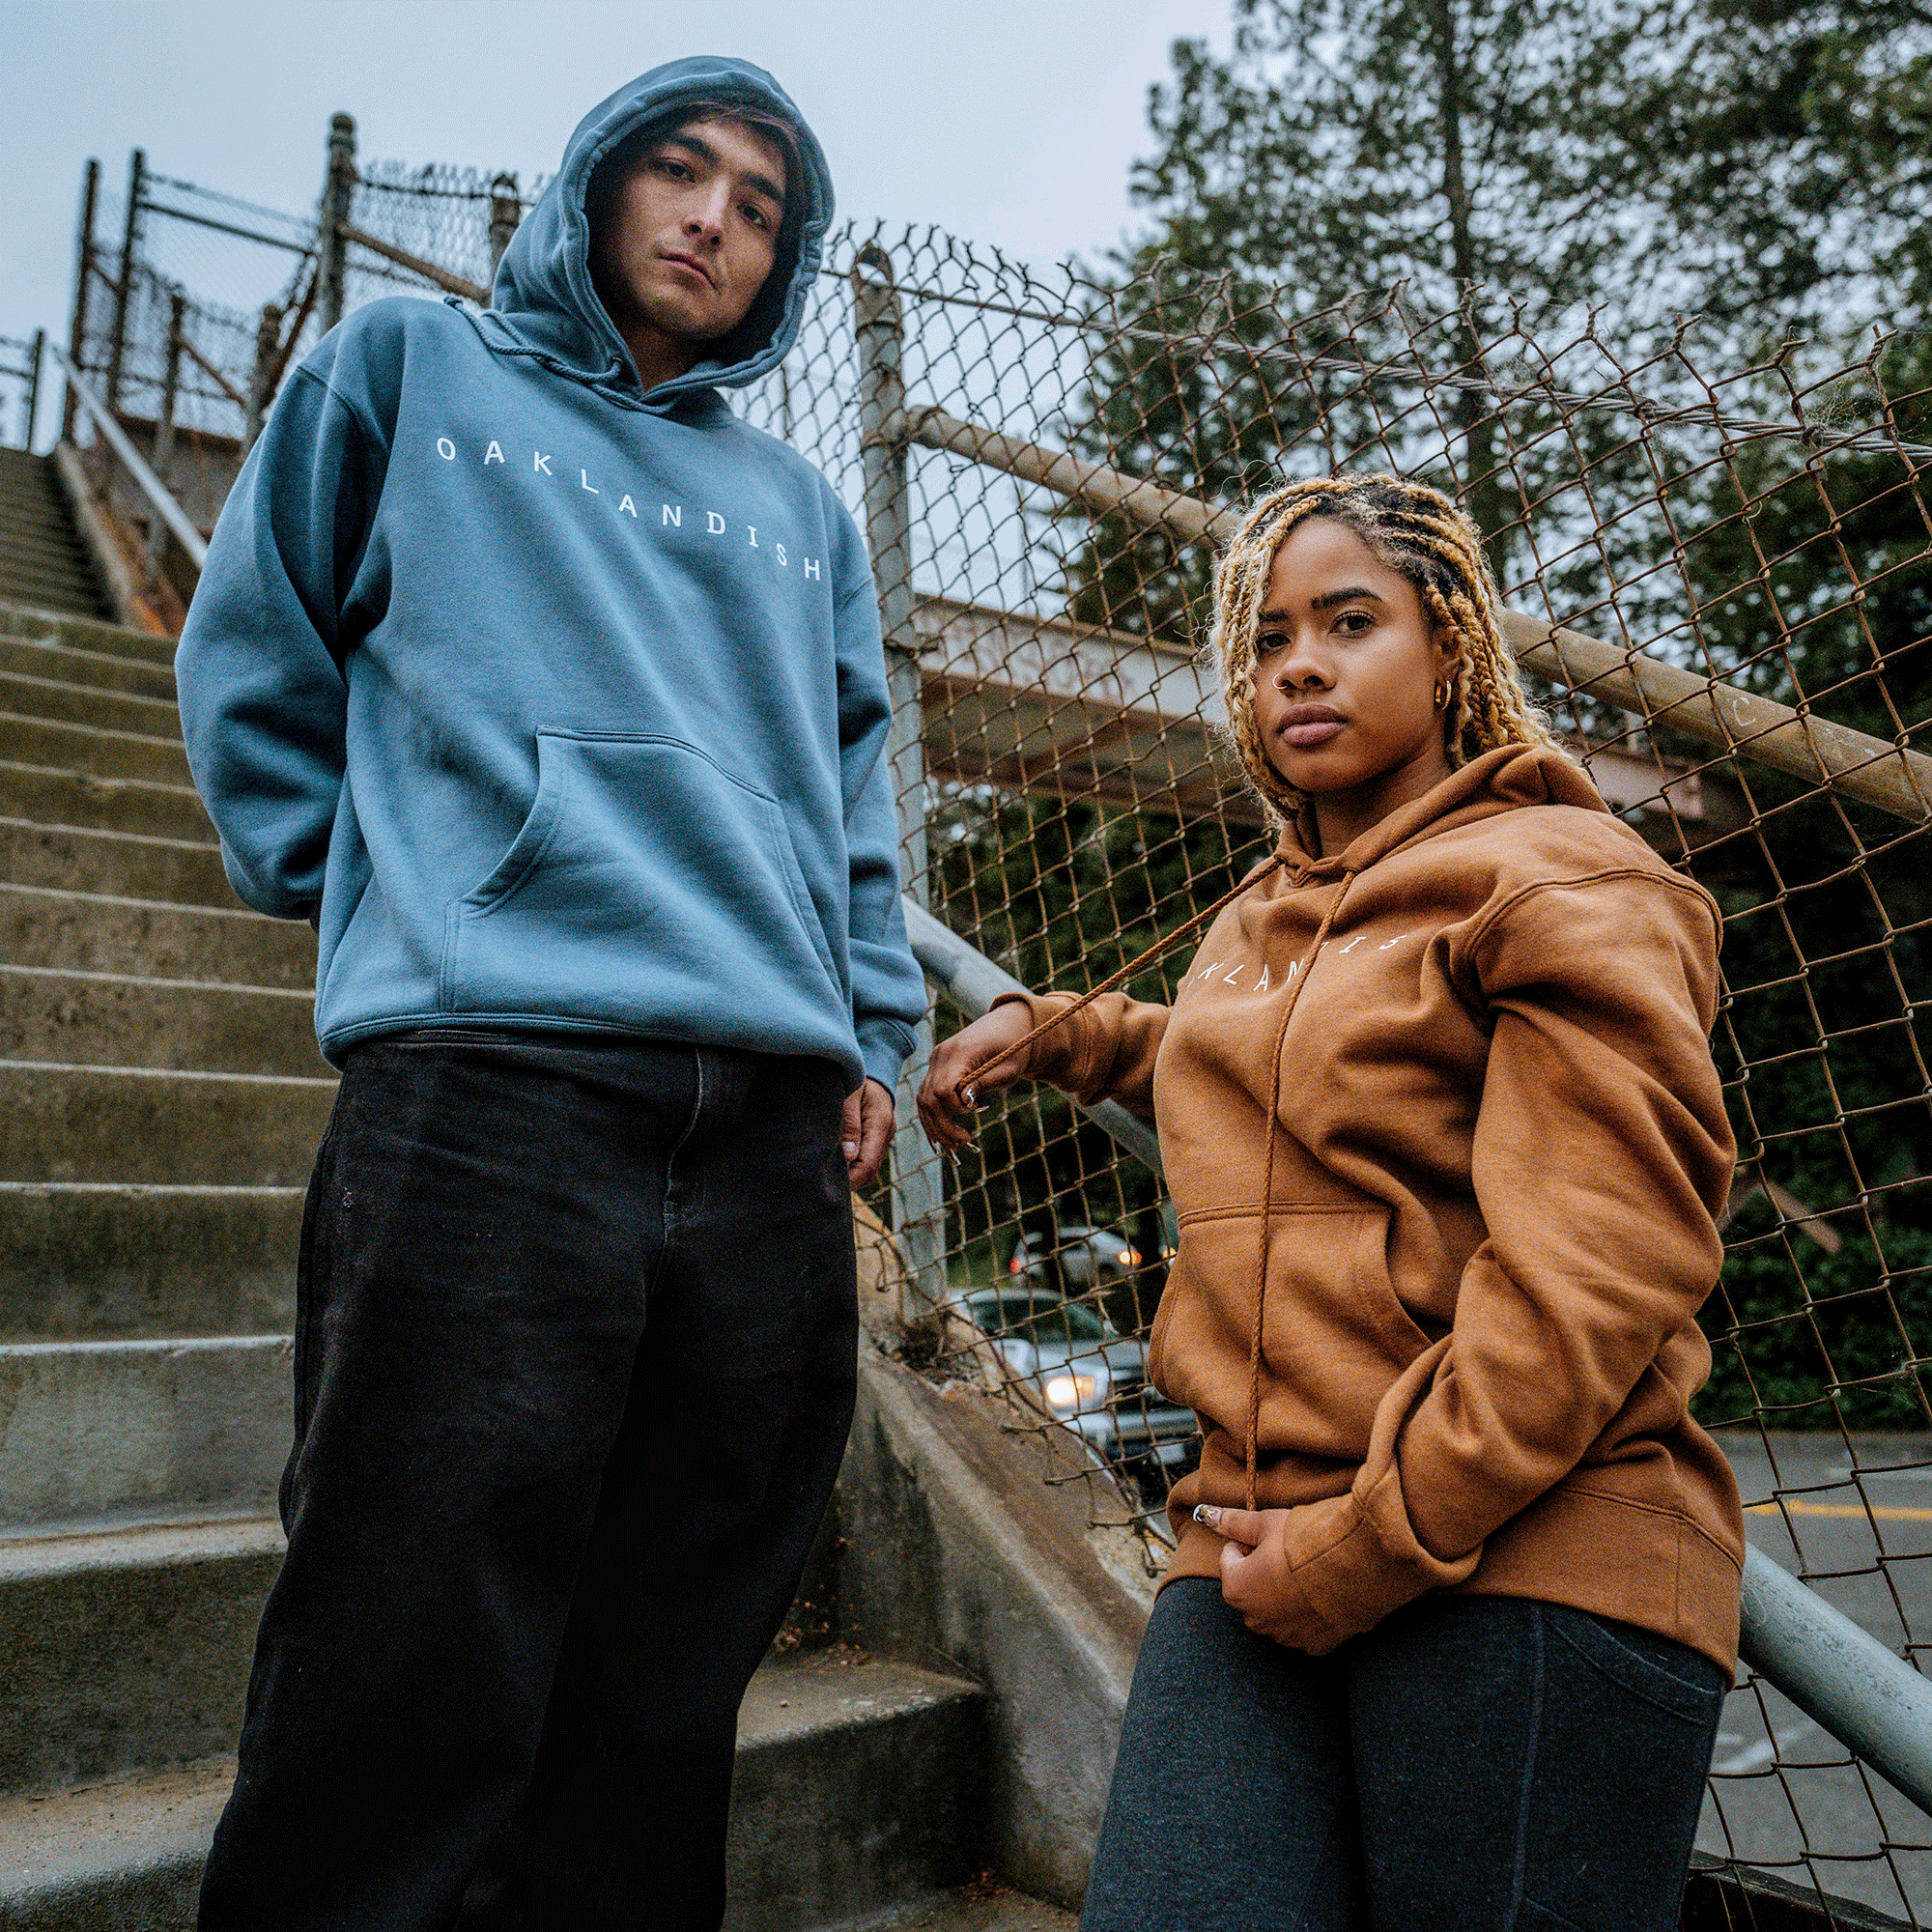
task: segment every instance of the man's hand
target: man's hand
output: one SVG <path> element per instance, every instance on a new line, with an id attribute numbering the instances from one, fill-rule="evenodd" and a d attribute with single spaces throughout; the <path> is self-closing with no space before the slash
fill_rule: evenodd
<path id="1" fill-rule="evenodd" d="M 841 1150 L 846 1162 L 850 1186 L 856 1191 L 869 1185 L 878 1175 L 895 1124 L 895 1099 L 891 1091 L 875 1079 L 867 1078 L 861 1089 L 845 1097 L 841 1125 Z"/>

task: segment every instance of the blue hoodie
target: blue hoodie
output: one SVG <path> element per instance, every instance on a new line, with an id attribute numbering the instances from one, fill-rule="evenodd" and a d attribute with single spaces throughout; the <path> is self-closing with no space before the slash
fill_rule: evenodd
<path id="1" fill-rule="evenodd" d="M 355 311 L 295 371 L 223 511 L 176 661 L 187 754 L 240 896 L 267 914 L 313 919 L 320 934 L 316 1030 L 329 1059 L 368 1036 L 440 1023 L 587 1030 L 833 1059 L 855 1088 L 864 1073 L 893 1085 L 924 999 L 899 912 L 894 816 L 883 760 L 889 707 L 873 583 L 860 535 L 830 485 L 805 459 L 733 416 L 718 390 L 776 368 L 796 337 L 833 205 L 823 153 L 778 84 L 746 63 L 702 57 L 656 69 L 600 104 L 577 128 L 558 173 L 505 252 L 487 314 L 404 298 Z M 803 174 L 772 273 L 747 319 L 709 362 L 648 392 L 590 282 L 584 191 L 601 157 L 644 124 L 676 123 L 699 100 L 742 101 L 778 112 L 798 129 Z"/>

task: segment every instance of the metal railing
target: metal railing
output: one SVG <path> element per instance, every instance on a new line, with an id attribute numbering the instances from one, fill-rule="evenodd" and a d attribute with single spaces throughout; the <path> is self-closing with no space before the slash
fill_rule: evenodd
<path id="1" fill-rule="evenodd" d="M 206 566 L 207 542 L 173 495 L 164 486 L 128 436 L 105 402 L 58 347 L 50 345 L 48 351 L 67 381 L 70 395 L 87 416 L 159 520 L 174 536 L 197 572 Z"/>
<path id="2" fill-rule="evenodd" d="M 31 450 L 36 431 L 43 361 L 46 344 L 45 331 L 42 328 L 30 338 L 20 339 L 0 337 L 0 380 L 14 380 L 20 384 L 18 447 Z M 3 359 L 10 352 L 18 357 L 17 362 Z"/>

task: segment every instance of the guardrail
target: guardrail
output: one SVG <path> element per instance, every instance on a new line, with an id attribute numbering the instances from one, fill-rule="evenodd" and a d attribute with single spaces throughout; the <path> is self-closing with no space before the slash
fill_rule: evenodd
<path id="1" fill-rule="evenodd" d="M 63 374 L 71 396 L 86 412 L 100 436 L 185 553 L 198 572 L 205 567 L 208 552 L 206 540 L 129 439 L 110 410 L 62 349 L 50 342 L 45 349 Z"/>

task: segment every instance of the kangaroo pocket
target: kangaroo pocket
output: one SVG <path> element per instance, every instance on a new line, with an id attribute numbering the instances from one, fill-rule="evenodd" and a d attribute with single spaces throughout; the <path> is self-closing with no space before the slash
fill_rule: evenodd
<path id="1" fill-rule="evenodd" d="M 751 1045 L 810 1046 L 811 1040 L 780 1038 L 760 1014 L 812 1012 L 835 1038 L 847 1005 L 778 803 L 679 741 L 653 736 L 545 730 L 537 735 L 539 784 L 526 821 L 493 870 L 447 913 L 441 992 L 443 1011 L 553 1012 L 653 1030 L 702 1014 L 712 1039 L 734 1036 Z"/>
<path id="2" fill-rule="evenodd" d="M 1385 1207 L 1277 1207 L 1269 1239 L 1266 1299 L 1263 1313 L 1260 1446 L 1264 1456 L 1285 1454 L 1354 1461 L 1364 1455 L 1375 1411 L 1393 1379 L 1431 1344 L 1395 1293 L 1386 1260 L 1389 1215 Z M 1151 1353 L 1150 1370 L 1162 1389 L 1241 1438 L 1246 1427 L 1261 1219 L 1258 1209 L 1209 1210 L 1185 1218 Z"/>

